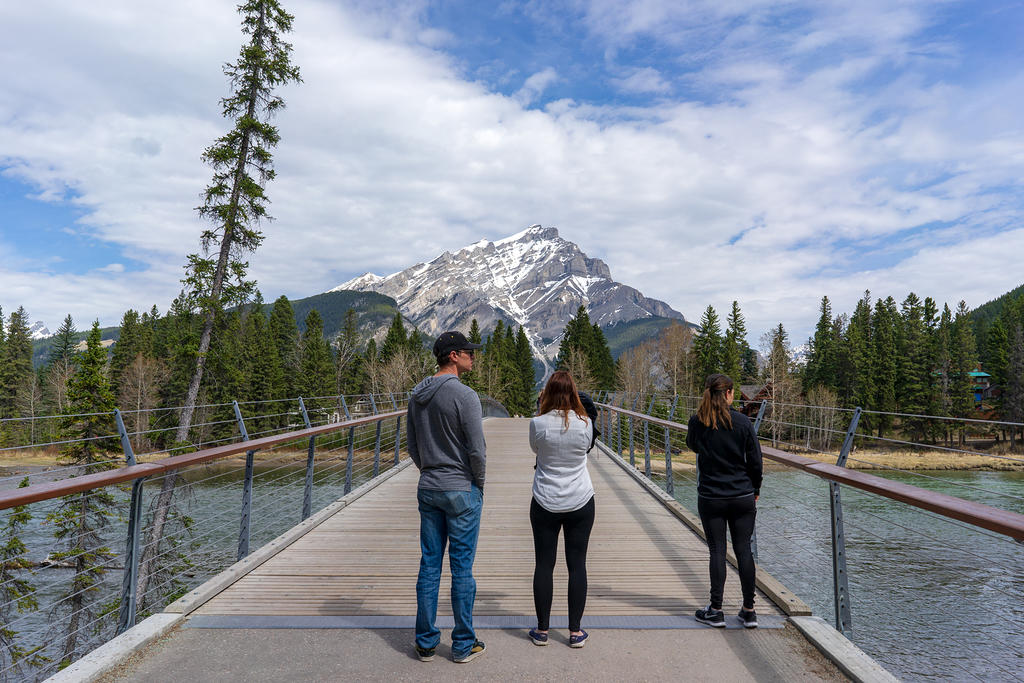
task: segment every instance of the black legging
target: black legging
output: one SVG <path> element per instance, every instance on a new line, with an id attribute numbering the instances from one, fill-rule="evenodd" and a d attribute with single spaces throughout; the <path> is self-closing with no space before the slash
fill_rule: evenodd
<path id="1" fill-rule="evenodd" d="M 744 607 L 753 608 L 755 595 L 755 565 L 751 549 L 751 539 L 755 524 L 756 512 L 755 496 L 751 494 L 740 498 L 728 499 L 713 499 L 698 497 L 698 510 L 706 536 L 710 554 L 709 568 L 711 584 L 710 595 L 710 607 L 721 610 L 726 574 L 726 526 L 728 525 L 738 566 Z"/>
<path id="2" fill-rule="evenodd" d="M 565 553 L 568 572 L 568 587 L 569 631 L 581 631 L 581 621 L 586 601 L 587 589 L 586 557 L 589 540 L 595 517 L 595 506 L 593 497 L 581 508 L 572 512 L 556 513 L 545 510 L 535 499 L 531 501 L 530 518 L 533 531 L 536 561 L 533 582 L 533 589 L 538 629 L 544 631 L 548 630 L 553 591 L 553 571 L 555 566 L 558 537 L 561 527 L 565 532 Z"/>

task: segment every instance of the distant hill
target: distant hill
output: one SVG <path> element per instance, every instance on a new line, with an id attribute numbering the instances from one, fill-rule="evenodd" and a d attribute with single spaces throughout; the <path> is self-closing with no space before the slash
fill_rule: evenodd
<path id="1" fill-rule="evenodd" d="M 674 318 L 654 316 L 621 322 L 602 328 L 613 356 L 616 360 L 625 351 L 653 338 L 660 332 L 674 322 L 678 322 L 697 330 L 697 326 L 692 323 Z"/>
<path id="2" fill-rule="evenodd" d="M 373 292 L 364 292 L 348 290 L 338 290 L 290 301 L 301 333 L 305 331 L 305 319 L 309 312 L 315 308 L 323 319 L 325 338 L 332 339 L 342 329 L 346 312 L 351 308 L 358 314 L 360 335 L 365 342 L 371 337 L 382 337 L 386 331 L 398 310 L 396 301 L 391 297 Z M 272 302 L 264 307 L 268 316 L 272 307 Z"/>
<path id="3" fill-rule="evenodd" d="M 34 339 L 32 345 L 32 359 L 33 367 L 38 368 L 45 364 L 56 341 L 55 337 L 50 336 L 45 338 L 38 339 Z M 101 340 L 118 340 L 120 335 L 120 326 L 112 327 L 101 328 Z M 74 342 L 79 343 L 85 340 L 89 333 L 89 329 L 77 331 L 74 337 Z"/>
<path id="4" fill-rule="evenodd" d="M 1024 283 L 1022 285 L 980 306 L 972 311 L 971 316 L 972 320 L 976 326 L 981 325 L 987 326 L 1002 310 L 1007 303 L 1015 300 L 1024 295 Z"/>
<path id="5" fill-rule="evenodd" d="M 1024 284 L 974 309 L 970 315 L 979 349 L 984 349 L 987 337 L 988 328 L 996 316 L 1000 315 L 1008 304 L 1024 297 Z"/>

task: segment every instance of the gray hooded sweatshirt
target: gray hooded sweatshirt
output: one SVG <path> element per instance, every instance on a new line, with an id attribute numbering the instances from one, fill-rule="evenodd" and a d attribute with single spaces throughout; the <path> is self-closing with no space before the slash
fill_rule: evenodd
<path id="1" fill-rule="evenodd" d="M 480 400 L 475 391 L 461 383 L 455 375 L 445 375 L 427 377 L 413 389 L 408 411 L 408 446 L 411 458 L 420 471 L 419 488 L 449 491 L 469 491 L 473 482 L 483 490 L 486 460 Z"/>

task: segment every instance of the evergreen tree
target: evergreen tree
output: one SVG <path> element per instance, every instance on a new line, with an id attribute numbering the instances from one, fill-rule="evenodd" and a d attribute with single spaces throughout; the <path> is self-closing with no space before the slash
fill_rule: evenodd
<path id="1" fill-rule="evenodd" d="M 246 387 L 243 326 L 239 309 L 219 313 L 215 322 L 214 333 L 218 343 L 209 350 L 202 392 L 200 396 L 202 404 L 212 404 L 216 405 L 202 422 L 219 423 L 198 428 L 197 433 L 201 442 L 231 438 L 238 433 L 232 403 L 245 395 Z"/>
<path id="2" fill-rule="evenodd" d="M 610 390 L 615 388 L 616 378 L 616 365 L 606 338 L 598 323 L 593 323 L 591 330 L 591 338 L 588 347 L 588 358 L 597 389 L 604 390 Z"/>
<path id="3" fill-rule="evenodd" d="M 294 398 L 299 395 L 300 356 L 299 351 L 299 334 L 294 312 L 290 302 L 283 294 L 273 304 L 269 323 L 270 333 L 276 347 L 282 371 L 282 383 L 281 387 L 283 392 L 278 398 Z"/>
<path id="4" fill-rule="evenodd" d="M 58 413 L 64 413 L 67 385 L 74 367 L 75 343 L 76 331 L 70 314 L 65 317 L 54 337 L 54 341 L 47 359 L 46 374 L 46 382 L 50 399 Z"/>
<path id="5" fill-rule="evenodd" d="M 33 374 L 32 361 L 32 342 L 29 330 L 28 315 L 22 306 L 16 311 L 11 313 L 7 325 L 4 353 L 0 367 L 0 418 L 17 416 L 17 395 L 31 379 Z"/>
<path id="6" fill-rule="evenodd" d="M 23 665 L 39 666 L 49 659 L 38 653 L 44 646 L 24 647 L 18 641 L 17 632 L 10 627 L 16 614 L 38 609 L 38 602 L 35 589 L 24 573 L 30 571 L 31 564 L 25 556 L 27 549 L 20 536 L 33 517 L 27 504 L 9 510 L 6 521 L 0 531 L 0 670 L 16 673 L 24 678 L 26 673 Z M 18 487 L 23 488 L 29 486 L 29 477 L 24 477 Z"/>
<path id="7" fill-rule="evenodd" d="M 334 385 L 334 368 L 330 347 L 323 335 L 323 324 L 321 316 L 316 309 L 311 309 L 305 320 L 305 331 L 302 338 L 302 355 L 301 359 L 302 377 L 301 385 L 302 395 L 306 397 L 322 397 L 331 395 Z"/>
<path id="8" fill-rule="evenodd" d="M 474 364 L 474 369 L 468 373 L 464 373 L 460 380 L 466 385 L 478 392 L 483 390 L 479 379 L 481 375 L 479 371 L 484 360 L 482 352 L 478 351 Z M 471 322 L 470 330 L 467 336 L 468 341 L 475 344 L 482 344 L 482 337 L 477 319 L 473 318 Z"/>
<path id="9" fill-rule="evenodd" d="M 744 349 L 742 355 L 741 377 L 744 382 L 751 382 L 756 380 L 758 376 L 758 371 L 757 354 L 756 350 L 744 344 Z"/>
<path id="10" fill-rule="evenodd" d="M 925 310 L 925 305 L 914 293 L 910 293 L 901 304 L 899 347 L 897 351 L 898 380 L 897 385 L 897 402 L 899 411 L 911 414 L 926 414 L 930 405 L 929 395 L 933 368 L 930 350 L 929 330 L 925 318 L 926 314 L 934 314 Z M 928 422 L 919 418 L 907 418 L 906 425 L 913 434 L 915 440 L 923 440 L 928 430 Z"/>
<path id="11" fill-rule="evenodd" d="M 833 318 L 831 304 L 827 296 L 823 296 L 820 305 L 820 314 L 811 343 L 807 362 L 804 372 L 804 389 L 808 390 L 814 387 L 823 387 L 833 390 L 837 389 L 838 379 L 838 347 L 838 340 L 835 335 L 836 330 Z"/>
<path id="12" fill-rule="evenodd" d="M 268 215 L 264 185 L 275 177 L 271 151 L 279 141 L 278 130 L 268 122 L 284 105 L 283 99 L 273 93 L 276 87 L 301 80 L 298 68 L 290 63 L 291 46 L 280 38 L 292 29 L 293 17 L 282 9 L 278 0 L 247 0 L 237 8 L 243 16 L 242 31 L 251 38 L 241 50 L 238 61 L 223 67 L 235 92 L 221 100 L 223 116 L 234 121 L 234 128 L 205 150 L 202 159 L 214 169 L 212 183 L 206 187 L 203 205 L 197 209 L 200 216 L 214 224 L 201 235 L 202 254 L 189 254 L 185 284 L 192 298 L 191 303 L 204 314 L 195 368 L 187 390 L 176 437 L 179 442 L 187 438 L 207 359 L 217 315 L 229 304 L 245 302 L 253 292 L 254 283 L 245 279 L 247 265 L 238 255 L 256 251 L 264 236 L 256 226 Z M 162 527 L 152 529 L 155 534 L 162 533 Z"/>
<path id="13" fill-rule="evenodd" d="M 734 383 L 736 400 L 739 400 L 739 387 L 742 383 L 743 375 L 742 361 L 746 343 L 746 334 L 745 321 L 737 303 L 734 299 L 729 315 L 727 317 L 727 328 L 724 341 L 723 367 L 724 373 L 730 377 Z"/>
<path id="14" fill-rule="evenodd" d="M 871 306 L 870 292 L 866 291 L 863 298 L 859 300 L 847 327 L 844 354 L 844 394 L 850 398 L 849 407 L 859 406 L 865 409 L 874 409 L 876 392 L 873 379 L 875 375 L 872 371 Z"/>
<path id="15" fill-rule="evenodd" d="M 140 343 L 142 339 L 143 330 L 139 313 L 135 310 L 129 309 L 123 314 L 118 341 L 114 346 L 111 357 L 110 366 L 110 381 L 116 395 L 119 391 L 121 374 L 138 353 L 144 353 Z"/>
<path id="16" fill-rule="evenodd" d="M 517 414 L 525 416 L 533 415 L 534 410 L 535 396 L 535 377 L 532 353 L 528 338 L 523 327 L 520 325 L 515 342 L 515 360 L 520 388 L 521 403 L 517 407 Z"/>
<path id="17" fill-rule="evenodd" d="M 602 389 L 613 389 L 616 383 L 616 366 L 605 336 L 599 325 L 591 322 L 585 307 L 581 305 L 574 316 L 566 325 L 555 362 L 557 368 L 569 371 L 583 390 Z"/>
<path id="18" fill-rule="evenodd" d="M 571 349 L 576 349 L 586 355 L 587 348 L 592 336 L 592 326 L 585 306 L 579 306 L 575 315 L 567 324 L 563 332 L 558 354 L 555 360 L 555 364 L 559 369 L 566 367 L 570 356 Z"/>
<path id="19" fill-rule="evenodd" d="M 1005 386 L 1003 401 L 1005 419 L 1012 422 L 1024 423 L 1024 325 L 1018 323 L 1014 326 L 1010 341 L 1010 349 L 1007 367 L 1007 382 Z M 1014 447 L 1016 446 L 1016 434 L 1020 428 L 1011 428 L 1011 441 Z"/>
<path id="20" fill-rule="evenodd" d="M 1006 327 L 1003 323 L 1001 314 L 997 314 L 989 326 L 986 337 L 986 345 L 983 369 L 991 375 L 993 384 L 1001 387 L 1005 386 L 1007 379 L 1007 366 L 1009 361 L 1010 341 Z"/>
<path id="21" fill-rule="evenodd" d="M 876 392 L 872 407 L 883 414 L 877 415 L 875 420 L 878 436 L 882 436 L 885 430 L 891 426 L 893 420 L 891 415 L 884 414 L 893 412 L 897 409 L 896 398 L 896 388 L 898 368 L 897 349 L 898 344 L 896 327 L 898 314 L 895 301 L 891 296 L 883 300 L 878 298 L 871 322 L 871 353 L 872 383 Z"/>
<path id="22" fill-rule="evenodd" d="M 283 396 L 283 374 L 276 346 L 269 332 L 269 323 L 261 305 L 258 301 L 249 311 L 245 321 L 244 345 L 245 379 L 246 387 L 245 398 L 250 401 L 266 401 Z M 264 412 L 280 412 L 280 406 L 264 404 Z M 257 406 L 256 411 L 261 412 Z"/>
<path id="23" fill-rule="evenodd" d="M 973 330 L 969 317 L 970 311 L 962 300 L 958 305 L 953 321 L 950 351 L 951 361 L 951 393 L 953 414 L 957 417 L 969 417 L 975 405 L 973 391 L 975 382 L 970 373 L 975 370 L 977 363 L 977 354 Z M 962 444 L 965 437 L 964 430 L 961 429 L 960 436 Z"/>
<path id="24" fill-rule="evenodd" d="M 46 517 L 55 529 L 54 536 L 66 544 L 66 550 L 53 554 L 56 559 L 71 561 L 74 565 L 74 576 L 64 600 L 60 604 L 70 610 L 62 650 L 62 664 L 74 661 L 84 648 L 83 636 L 87 634 L 96 613 L 99 583 L 106 571 L 104 564 L 114 555 L 104 542 L 100 531 L 115 514 L 117 505 L 113 495 L 105 489 L 96 489 L 64 497 L 59 508 Z M 112 416 L 115 405 L 114 396 L 105 374 L 106 352 L 100 345 L 101 337 L 98 321 L 94 321 L 87 340 L 87 349 L 77 358 L 77 368 L 68 387 L 69 412 L 62 422 L 63 437 L 69 441 L 60 455 L 62 463 L 79 467 L 82 474 L 92 474 L 117 467 L 108 452 L 117 448 L 116 439 L 102 438 L 116 432 Z"/>
<path id="25" fill-rule="evenodd" d="M 723 372 L 723 358 L 722 354 L 723 342 L 718 316 L 714 309 L 709 305 L 702 316 L 700 326 L 694 341 L 694 350 L 696 359 L 697 376 L 702 386 L 705 378 L 714 373 Z"/>
<path id="26" fill-rule="evenodd" d="M 73 359 L 76 352 L 75 349 L 76 344 L 75 339 L 77 333 L 73 321 L 72 317 L 69 313 L 62 322 L 54 335 L 52 345 L 49 353 L 47 357 L 47 365 L 52 366 L 56 364 L 67 365 L 73 364 Z"/>
<path id="27" fill-rule="evenodd" d="M 951 387 L 952 365 L 953 324 L 952 315 L 948 305 L 944 305 L 935 337 L 935 348 L 934 355 L 937 361 L 935 374 L 937 378 L 936 397 L 936 403 L 933 409 L 933 414 L 940 416 L 952 416 L 952 392 Z"/>
<path id="28" fill-rule="evenodd" d="M 402 317 L 400 312 L 396 312 L 391 324 L 379 349 L 379 359 L 381 363 L 387 363 L 395 354 L 402 347 L 408 348 L 408 339 L 402 321 Z"/>

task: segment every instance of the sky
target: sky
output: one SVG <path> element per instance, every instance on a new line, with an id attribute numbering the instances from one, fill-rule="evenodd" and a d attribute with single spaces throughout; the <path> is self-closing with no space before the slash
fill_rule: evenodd
<path id="1" fill-rule="evenodd" d="M 260 225 L 267 239 L 248 261 L 265 299 L 310 297 L 364 272 L 387 274 L 483 239 L 499 239 L 535 224 L 550 226 L 610 267 L 613 278 L 665 302 L 695 322 L 709 304 L 723 317 L 736 299 L 746 318 L 751 343 L 781 321 L 796 345 L 812 334 L 821 295 L 829 295 L 836 313 L 851 310 L 864 291 L 901 300 L 910 292 L 974 308 L 1024 282 L 1024 40 L 1024 1 L 732 0 L 282 0 L 296 21 L 289 39 L 304 81 L 279 90 L 288 107 L 274 119 L 282 138 L 273 155 L 277 176 L 267 187 L 272 219 Z M 127 308 L 165 310 L 178 291 L 187 254 L 197 252 L 203 224 L 195 210 L 212 175 L 199 156 L 229 126 L 218 103 L 229 91 L 221 66 L 236 59 L 243 40 L 234 1 L 190 0 L 168 3 L 109 0 L 99 3 L 35 0 L 0 4 L 0 303 L 6 316 L 20 305 L 53 331 L 68 313 L 79 327 L 116 325 Z"/>

